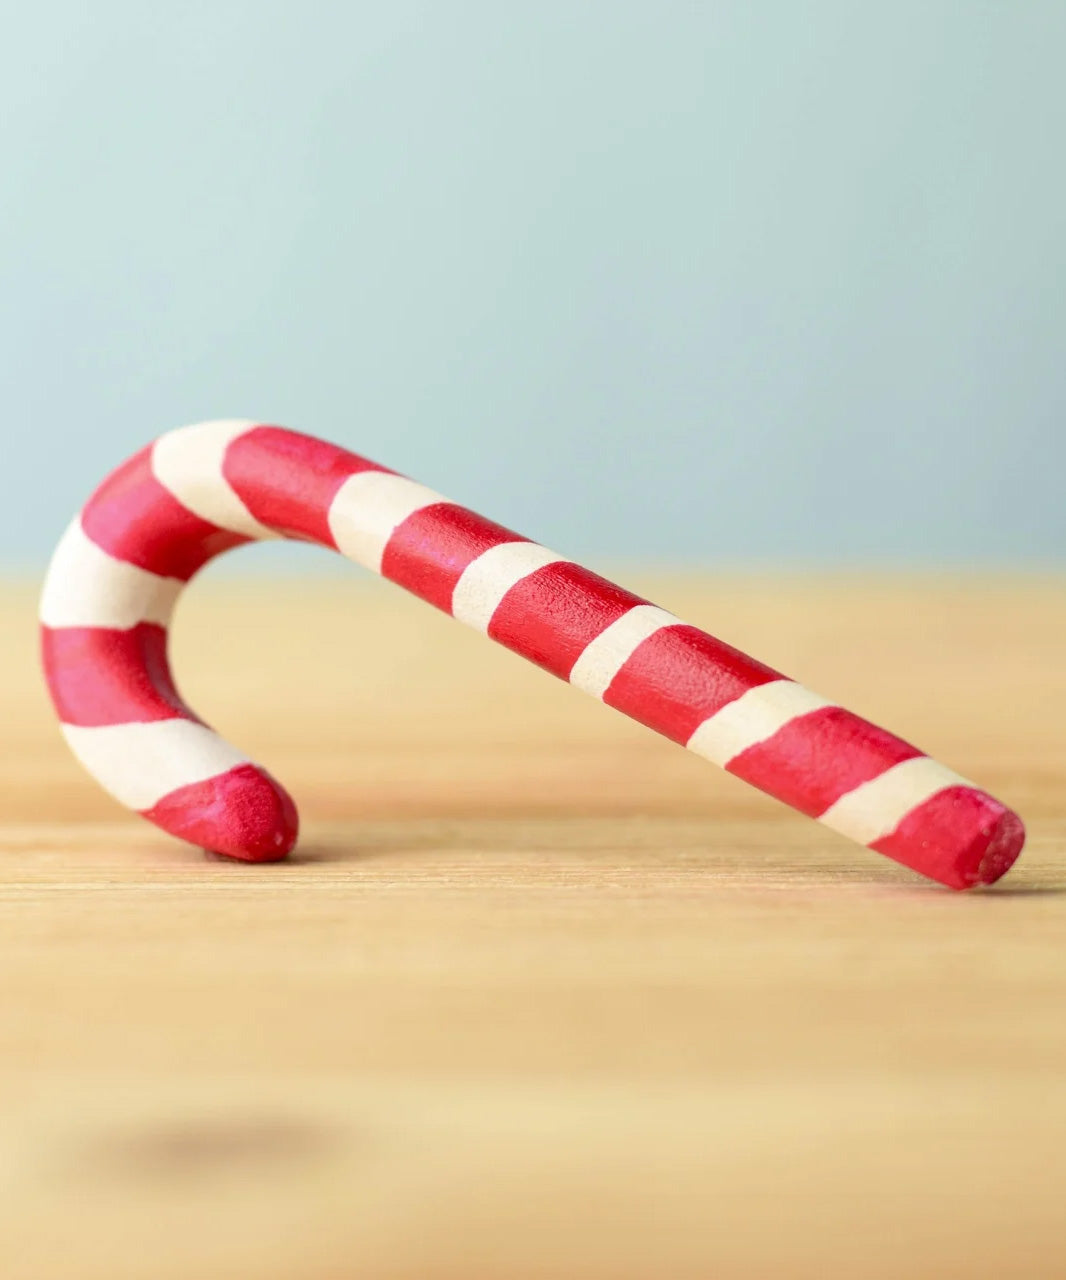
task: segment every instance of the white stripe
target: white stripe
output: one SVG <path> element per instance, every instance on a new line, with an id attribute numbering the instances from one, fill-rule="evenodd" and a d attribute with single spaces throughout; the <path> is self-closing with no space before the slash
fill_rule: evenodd
<path id="1" fill-rule="evenodd" d="M 102 627 L 127 629 L 143 621 L 167 625 L 184 583 L 176 579 L 160 576 L 115 558 L 92 541 L 83 530 L 79 517 L 66 530 L 55 551 L 46 576 L 40 603 L 40 622 L 49 627 Z"/>
<path id="2" fill-rule="evenodd" d="M 379 574 L 385 546 L 397 526 L 415 512 L 426 506 L 447 501 L 442 495 L 403 476 L 377 471 L 365 471 L 349 477 L 335 495 L 328 513 L 329 528 L 342 554 Z"/>
<path id="3" fill-rule="evenodd" d="M 184 719 L 169 719 L 163 721 L 91 727 L 62 725 L 63 734 L 75 755 L 91 775 L 119 802 L 134 810 L 147 810 L 177 788 L 201 782 L 225 772 L 237 765 L 248 763 L 248 759 L 207 727 Z"/>
<path id="4" fill-rule="evenodd" d="M 224 477 L 223 466 L 226 450 L 233 441 L 258 424 L 249 420 L 217 420 L 180 428 L 159 437 L 152 448 L 151 467 L 156 479 L 188 510 L 199 517 L 224 529 L 258 539 L 269 539 L 281 536 L 254 518 Z"/>
<path id="5" fill-rule="evenodd" d="M 794 681 L 782 679 L 752 688 L 700 724 L 686 745 L 688 749 L 718 765 L 725 766 L 744 750 L 767 739 L 797 717 L 833 704 Z"/>
<path id="6" fill-rule="evenodd" d="M 909 812 L 944 789 L 960 785 L 972 787 L 970 782 L 929 757 L 919 756 L 898 763 L 876 778 L 861 784 L 835 802 L 819 819 L 822 823 L 864 845 L 868 845 L 892 833 Z"/>
<path id="7" fill-rule="evenodd" d="M 617 673 L 641 643 L 664 627 L 680 624 L 681 620 L 671 613 L 652 605 L 637 605 L 610 625 L 586 646 L 568 675 L 570 683 L 597 698 L 602 698 Z"/>
<path id="8" fill-rule="evenodd" d="M 565 558 L 538 544 L 527 542 L 508 542 L 490 548 L 470 564 L 458 580 L 453 593 L 452 614 L 457 620 L 486 633 L 494 613 L 508 591 L 529 575 L 552 563 L 565 562 Z"/>

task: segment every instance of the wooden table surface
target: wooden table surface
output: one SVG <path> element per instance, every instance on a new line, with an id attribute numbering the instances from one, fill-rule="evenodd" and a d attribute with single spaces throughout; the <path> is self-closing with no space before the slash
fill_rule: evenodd
<path id="1" fill-rule="evenodd" d="M 1030 845 L 1014 871 L 996 889 L 955 896 L 825 831 L 389 587 L 351 577 L 237 584 L 211 574 L 183 603 L 174 644 L 180 680 L 197 709 L 285 780 L 303 807 L 305 839 L 289 863 L 256 868 L 209 858 L 120 811 L 77 768 L 60 741 L 36 675 L 32 588 L 9 585 L 0 596 L 0 678 L 6 747 L 0 775 L 0 1273 L 8 1280 L 379 1280 L 594 1280 L 1066 1276 L 1066 584 L 1060 579 L 633 579 L 657 601 L 902 734 L 1015 805 L 1030 824 Z"/>

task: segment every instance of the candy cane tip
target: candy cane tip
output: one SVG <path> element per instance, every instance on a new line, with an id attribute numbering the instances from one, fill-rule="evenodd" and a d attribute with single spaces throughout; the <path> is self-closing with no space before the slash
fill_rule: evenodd
<path id="1" fill-rule="evenodd" d="M 975 852 L 979 854 L 976 862 L 972 884 L 976 886 L 993 884 L 1011 868 L 1024 847 L 1026 836 L 1023 820 L 1008 808 L 993 826 L 983 848 L 979 844 Z"/>
<path id="2" fill-rule="evenodd" d="M 1012 811 L 985 793 L 960 787 L 947 790 L 914 811 L 893 836 L 873 844 L 873 848 L 910 866 L 953 890 L 965 890 L 993 884 L 1011 868 L 1024 846 L 1026 834 L 1022 820 Z"/>
<path id="3" fill-rule="evenodd" d="M 253 764 L 244 764 L 203 781 L 176 789 L 143 813 L 145 817 L 171 834 L 215 853 L 244 861 L 258 863 L 284 859 L 297 841 L 299 822 L 296 807 L 285 789 L 263 769 Z"/>

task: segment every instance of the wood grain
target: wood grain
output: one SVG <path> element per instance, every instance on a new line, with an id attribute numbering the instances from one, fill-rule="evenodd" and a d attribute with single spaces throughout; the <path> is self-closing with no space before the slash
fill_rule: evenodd
<path id="1" fill-rule="evenodd" d="M 305 839 L 289 864 L 251 867 L 211 859 L 124 815 L 77 770 L 59 739 L 35 672 L 32 588 L 10 584 L 0 595 L 0 682 L 5 719 L 0 838 L 0 1264 L 11 1280 L 440 1278 L 851 1277 L 1066 1276 L 1066 665 L 1066 584 L 1055 578 L 622 578 L 681 615 L 904 735 L 1017 807 L 1031 827 L 1029 850 L 999 887 L 965 896 L 943 891 L 806 821 L 387 586 L 353 578 L 235 583 L 211 573 L 182 606 L 175 641 L 178 674 L 193 705 L 287 782 L 303 808 Z"/>

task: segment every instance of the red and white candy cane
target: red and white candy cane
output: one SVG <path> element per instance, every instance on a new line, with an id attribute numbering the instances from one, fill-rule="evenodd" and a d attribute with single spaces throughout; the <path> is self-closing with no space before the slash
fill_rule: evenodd
<path id="1" fill-rule="evenodd" d="M 48 571 L 41 604 L 43 658 L 48 684 L 67 742 L 84 766 L 112 796 L 175 836 L 249 862 L 281 859 L 295 844 L 298 816 L 289 795 L 269 774 L 219 737 L 188 708 L 176 691 L 167 660 L 167 628 L 176 599 L 187 581 L 212 557 L 249 540 L 282 537 L 316 541 L 372 569 L 558 676 L 839 832 L 955 889 L 993 882 L 1011 866 L 1025 841 L 1021 820 L 1004 805 L 910 745 L 609 581 L 412 481 L 332 444 L 276 426 L 225 419 L 173 430 L 123 464 L 102 483 L 63 537 Z"/>

